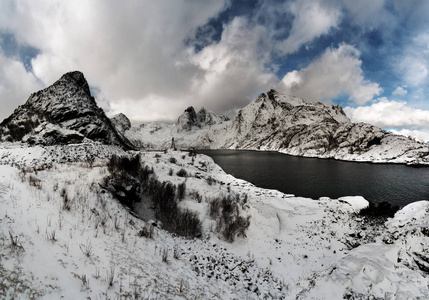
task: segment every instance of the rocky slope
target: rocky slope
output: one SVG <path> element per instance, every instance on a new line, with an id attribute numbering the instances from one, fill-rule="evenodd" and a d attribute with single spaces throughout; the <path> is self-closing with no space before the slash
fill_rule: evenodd
<path id="1" fill-rule="evenodd" d="M 280 94 L 273 89 L 265 93 L 261 94 L 256 100 L 238 112 L 234 119 L 219 126 L 214 126 L 199 136 L 191 145 L 196 148 L 215 149 L 238 149 L 271 150 L 299 156 L 327 158 L 356 161 L 387 162 L 417 164 L 429 164 L 429 147 L 424 144 L 399 135 L 395 135 L 372 125 L 363 123 L 351 123 L 339 105 L 329 107 L 321 103 L 312 103 L 301 99 Z"/>
<path id="2" fill-rule="evenodd" d="M 118 145 L 125 149 L 132 149 L 133 145 L 118 133 L 102 109 L 98 107 L 90 92 L 89 86 L 82 72 L 75 71 L 64 74 L 61 78 L 52 85 L 31 95 L 25 104 L 17 108 L 14 113 L 0 124 L 0 137 L 2 141 L 23 141 L 32 144 L 50 145 L 59 144 L 68 144 L 92 141 L 100 142 L 104 144 Z"/>

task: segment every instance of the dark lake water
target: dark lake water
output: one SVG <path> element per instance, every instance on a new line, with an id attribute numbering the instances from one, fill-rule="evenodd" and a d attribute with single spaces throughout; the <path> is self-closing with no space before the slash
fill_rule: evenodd
<path id="1" fill-rule="evenodd" d="M 241 150 L 199 150 L 198 152 L 209 156 L 228 173 L 264 188 L 275 189 L 285 193 L 317 199 L 324 196 L 334 198 L 359 195 L 370 201 L 378 203 L 384 201 L 401 206 L 420 200 L 429 200 L 429 167 L 415 168 L 402 165 L 347 162 L 325 159 L 296 157 L 274 152 L 245 151 Z"/>

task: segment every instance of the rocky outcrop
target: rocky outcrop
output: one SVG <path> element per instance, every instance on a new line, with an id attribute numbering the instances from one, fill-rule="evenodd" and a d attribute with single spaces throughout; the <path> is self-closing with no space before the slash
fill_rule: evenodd
<path id="1" fill-rule="evenodd" d="M 176 128 L 177 132 L 183 132 L 190 131 L 193 129 L 199 129 L 221 123 L 229 120 L 228 116 L 218 115 L 210 111 L 207 111 L 204 107 L 197 113 L 194 108 L 190 105 L 184 112 L 180 117 L 179 115 L 178 122 Z"/>
<path id="2" fill-rule="evenodd" d="M 51 144 L 56 142 L 64 144 L 71 143 L 75 143 L 84 139 L 79 136 L 101 143 L 121 146 L 125 149 L 132 149 L 133 145 L 130 142 L 120 135 L 107 117 L 102 109 L 98 107 L 90 92 L 89 86 L 84 76 L 81 72 L 76 71 L 64 74 L 61 78 L 52 85 L 31 95 L 25 104 L 17 108 L 14 113 L 0 124 L 0 135 L 2 140 L 13 141 L 22 141 L 23 139 L 43 144 L 47 143 Z M 46 140 L 36 136 L 41 131 L 50 138 Z M 48 126 L 50 131 L 45 131 L 47 124 L 52 124 L 56 128 L 53 132 L 53 126 Z"/>
<path id="3" fill-rule="evenodd" d="M 125 132 L 131 128 L 131 123 L 129 119 L 122 113 L 120 113 L 110 118 L 110 119 L 112 123 L 120 133 L 124 134 Z"/>
<path id="4" fill-rule="evenodd" d="M 256 100 L 238 112 L 234 119 L 219 126 L 211 128 L 196 139 L 191 146 L 196 148 L 215 149 L 240 149 L 271 150 L 299 156 L 330 158 L 355 161 L 386 162 L 391 162 L 415 164 L 429 164 L 429 146 L 405 137 L 392 134 L 372 125 L 363 123 L 351 123 L 339 105 L 327 106 L 321 103 L 308 102 L 302 99 L 281 94 L 271 89 L 266 93 L 261 94 Z"/>

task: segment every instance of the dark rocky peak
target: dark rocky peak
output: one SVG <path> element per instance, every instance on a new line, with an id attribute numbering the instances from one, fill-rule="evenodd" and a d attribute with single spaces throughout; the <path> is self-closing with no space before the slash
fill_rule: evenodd
<path id="1" fill-rule="evenodd" d="M 197 114 L 195 110 L 191 105 L 184 112 L 178 119 L 177 130 L 179 132 L 186 131 L 190 131 L 194 128 L 200 128 L 217 124 L 230 120 L 227 116 L 220 115 L 220 116 L 212 112 L 207 110 L 203 107 Z"/>
<path id="2" fill-rule="evenodd" d="M 225 121 L 229 121 L 229 117 L 222 115 L 217 115 L 214 113 L 205 109 L 203 106 L 200 111 L 197 114 L 197 118 L 199 125 L 200 126 L 213 125 L 224 122 Z"/>
<path id="3" fill-rule="evenodd" d="M 197 115 L 195 109 L 191 106 L 187 108 L 184 113 L 185 113 L 188 118 L 190 123 L 193 125 L 197 125 L 198 121 Z"/>
<path id="4" fill-rule="evenodd" d="M 194 108 L 190 105 L 178 119 L 177 130 L 178 132 L 185 131 L 189 131 L 195 126 L 199 126 L 197 115 Z"/>
<path id="5" fill-rule="evenodd" d="M 208 115 L 207 111 L 203 106 L 197 114 L 197 118 L 199 123 L 204 123 Z"/>
<path id="6" fill-rule="evenodd" d="M 83 73 L 79 71 L 72 71 L 74 72 L 69 72 L 63 75 L 60 80 L 74 81 L 76 85 L 83 89 L 87 94 L 87 95 L 91 96 L 89 85 L 85 78 Z"/>
<path id="7" fill-rule="evenodd" d="M 134 148 L 131 143 L 120 135 L 107 117 L 102 109 L 97 106 L 95 99 L 91 96 L 88 84 L 84 76 L 81 72 L 76 71 L 65 74 L 52 85 L 31 95 L 25 104 L 17 108 L 13 114 L 0 124 L 0 137 L 2 140 L 21 141 L 24 136 L 31 133 L 38 134 L 33 130 L 41 124 L 50 123 L 56 125 L 56 129 L 61 128 L 75 131 L 88 139 L 106 144 L 119 145 L 126 149 L 130 149 Z"/>

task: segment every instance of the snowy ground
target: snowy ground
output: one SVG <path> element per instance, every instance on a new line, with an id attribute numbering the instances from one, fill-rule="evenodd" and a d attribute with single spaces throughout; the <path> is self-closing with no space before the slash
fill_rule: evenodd
<path id="1" fill-rule="evenodd" d="M 10 144 L 0 147 L 0 299 L 11 299 L 108 299 L 342 299 L 347 296 L 353 299 L 367 299 L 371 296 L 387 299 L 429 299 L 429 202 L 421 201 L 406 206 L 384 225 L 372 225 L 354 213 L 367 203 L 360 197 L 349 197 L 336 200 L 325 198 L 317 200 L 296 197 L 275 191 L 258 188 L 249 183 L 226 174 L 207 156 L 199 155 L 192 157 L 180 152 L 156 153 L 152 152 L 142 153 L 142 162 L 153 168 L 159 179 L 178 184 L 186 181 L 186 195 L 180 206 L 198 212 L 203 225 L 203 237 L 199 239 L 183 239 L 157 228 L 153 239 L 138 236 L 138 232 L 147 224 L 134 216 L 98 184 L 108 175 L 105 158 L 113 154 L 127 155 L 118 148 L 91 144 L 71 146 L 30 148 Z M 219 239 L 208 211 L 208 201 L 227 195 L 237 197 L 241 200 L 240 214 L 251 217 L 247 236 L 228 243 Z M 180 177 L 175 174 L 182 168 L 188 173 L 188 177 Z M 87 158 L 95 153 L 100 157 L 93 161 Z"/>

